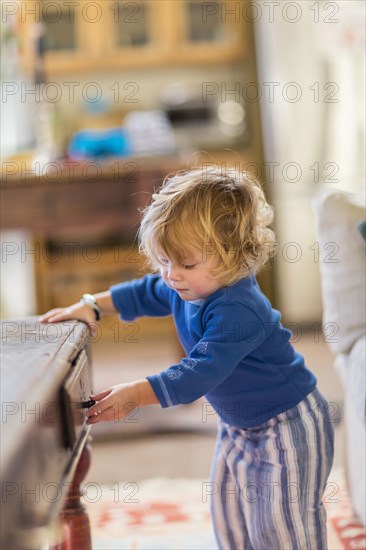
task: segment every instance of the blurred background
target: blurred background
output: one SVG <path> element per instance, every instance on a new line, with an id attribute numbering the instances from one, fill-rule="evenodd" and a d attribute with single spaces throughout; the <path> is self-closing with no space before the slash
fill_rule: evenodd
<path id="1" fill-rule="evenodd" d="M 99 292 L 114 283 L 142 275 L 145 268 L 136 250 L 135 236 L 142 207 L 170 171 L 199 166 L 208 171 L 214 168 L 249 170 L 259 177 L 276 212 L 277 256 L 259 278 L 263 290 L 282 312 L 284 323 L 294 331 L 296 344 L 304 352 L 331 398 L 340 399 L 340 390 L 331 373 L 332 356 L 321 337 L 322 310 L 319 253 L 311 201 L 321 189 L 331 187 L 358 193 L 363 189 L 365 139 L 364 110 L 365 3 L 360 1 L 272 2 L 173 0 L 66 2 L 53 0 L 2 2 L 1 46 L 2 256 L 1 314 L 3 318 L 35 314 L 77 301 L 83 292 Z M 206 475 L 214 440 L 215 419 L 210 415 L 204 422 L 201 403 L 171 411 L 140 411 L 139 423 L 95 427 L 94 440 L 121 445 L 121 434 L 137 438 L 133 446 L 125 447 L 117 475 L 105 465 L 107 447 L 95 445 L 93 479 L 148 477 L 158 470 L 174 474 Z M 164 369 L 182 356 L 170 319 L 146 320 L 125 324 L 105 318 L 94 344 L 95 389 Z M 192 450 L 185 471 L 179 461 L 165 459 L 165 432 L 176 434 L 176 444 Z M 151 469 L 144 459 L 146 438 L 150 438 Z M 193 443 L 200 440 L 199 453 Z M 151 438 L 152 431 L 161 435 Z"/>
<path id="2" fill-rule="evenodd" d="M 1 143 L 4 185 L 37 177 L 56 189 L 43 202 L 57 201 L 57 184 L 72 179 L 97 180 L 102 187 L 104 172 L 126 171 L 137 180 L 154 165 L 156 184 L 171 170 L 203 164 L 206 170 L 219 165 L 253 171 L 260 177 L 275 208 L 278 254 L 272 269 L 262 277 L 262 285 L 289 322 L 311 323 L 321 318 L 320 282 L 310 200 L 322 185 L 354 190 L 361 187 L 365 141 L 364 114 L 364 3 L 356 1 L 283 4 L 251 2 L 147 1 L 137 2 L 36 2 L 28 1 L 2 2 L 1 44 L 2 66 Z M 3 241 L 18 243 L 7 247 L 2 294 L 2 316 L 35 313 L 60 303 L 65 288 L 56 289 L 56 273 L 50 284 L 51 270 L 60 272 L 71 255 L 61 234 L 56 235 L 56 225 L 76 226 L 75 220 L 55 219 L 49 225 L 33 218 L 45 215 L 36 209 L 29 221 L 20 212 L 15 221 L 16 199 L 5 207 L 13 212 L 3 223 L 4 230 L 24 230 L 20 233 L 3 234 Z M 119 227 L 103 223 L 104 241 L 123 242 Z M 30 225 L 41 233 L 40 249 L 36 251 L 33 234 L 27 231 Z M 91 236 L 89 227 L 84 245 L 94 241 L 103 244 L 100 231 Z M 72 238 L 79 242 L 86 236 L 71 230 Z M 81 167 L 90 162 L 92 167 L 80 174 Z M 70 186 L 69 201 L 76 200 Z M 92 259 L 101 251 L 89 251 Z M 54 235 L 52 251 L 47 247 Z M 70 298 L 75 295 L 70 282 Z M 157 157 L 160 174 L 156 175 Z M 125 240 L 131 244 L 131 233 Z"/>

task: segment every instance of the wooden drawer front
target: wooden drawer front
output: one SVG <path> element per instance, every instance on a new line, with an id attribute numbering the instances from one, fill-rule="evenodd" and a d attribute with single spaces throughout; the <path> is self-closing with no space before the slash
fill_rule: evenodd
<path id="1" fill-rule="evenodd" d="M 86 426 L 86 408 L 83 408 L 83 402 L 88 401 L 92 392 L 90 372 L 88 360 L 86 353 L 83 349 L 75 361 L 65 380 L 62 388 L 63 416 L 65 431 L 65 442 L 66 446 L 72 449 Z"/>
<path id="2" fill-rule="evenodd" d="M 94 294 L 106 290 L 112 285 L 133 279 L 142 277 L 146 272 L 145 260 L 135 247 L 129 247 L 115 246 L 107 247 L 96 241 L 81 243 L 78 249 L 71 249 L 67 242 L 62 243 L 42 241 L 37 241 L 35 247 L 40 247 L 40 262 L 36 263 L 37 290 L 38 310 L 43 311 L 58 307 L 65 307 L 78 301 L 83 293 L 88 292 Z"/>
<path id="3" fill-rule="evenodd" d="M 57 510 L 61 509 L 66 498 L 68 488 L 63 482 L 63 473 L 66 469 L 70 458 L 70 451 L 64 448 L 61 418 L 62 407 L 58 392 L 48 400 L 40 404 L 40 416 L 30 414 L 27 420 L 29 427 L 27 435 L 19 444 L 19 450 L 12 462 L 11 467 L 2 478 L 2 494 L 0 514 L 0 548 L 22 550 L 37 550 L 44 547 L 45 527 L 51 524 Z"/>

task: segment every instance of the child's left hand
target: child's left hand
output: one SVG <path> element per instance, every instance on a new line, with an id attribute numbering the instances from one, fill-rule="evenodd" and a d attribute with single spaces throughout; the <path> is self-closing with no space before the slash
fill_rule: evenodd
<path id="1" fill-rule="evenodd" d="M 136 386 L 130 383 L 113 385 L 108 389 L 98 394 L 92 395 L 89 397 L 97 402 L 97 403 L 87 410 L 87 424 L 94 424 L 103 421 L 117 421 L 128 416 L 132 411 L 139 407 L 139 395 Z"/>

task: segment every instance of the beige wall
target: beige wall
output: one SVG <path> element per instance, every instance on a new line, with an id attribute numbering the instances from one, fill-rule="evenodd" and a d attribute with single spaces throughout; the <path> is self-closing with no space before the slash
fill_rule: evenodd
<path id="1" fill-rule="evenodd" d="M 279 308 L 287 321 L 312 323 L 321 319 L 322 311 L 319 264 L 316 260 L 316 247 L 311 249 L 316 241 L 314 218 L 311 205 L 312 198 L 324 187 L 335 187 L 358 193 L 364 189 L 363 178 L 365 141 L 364 86 L 364 33 L 365 3 L 351 1 L 331 3 L 340 9 L 332 18 L 339 21 L 331 24 L 323 22 L 330 13 L 320 12 L 319 22 L 314 22 L 314 12 L 306 8 L 311 4 L 301 3 L 302 15 L 297 23 L 290 23 L 278 16 L 272 24 L 263 17 L 255 26 L 259 63 L 259 83 L 277 82 L 275 101 L 271 102 L 266 97 L 261 103 L 266 162 L 278 162 L 268 186 L 276 213 L 276 228 L 279 251 L 275 264 L 275 282 Z M 302 94 L 298 102 L 286 101 L 281 93 L 290 82 L 296 83 Z M 314 175 L 319 166 L 319 181 Z M 291 257 L 286 257 L 283 251 L 291 253 Z M 353 42 L 349 42 L 349 36 L 355 37 Z M 321 10 L 326 6 L 318 3 Z M 315 95 L 319 89 L 319 100 Z M 291 169 L 291 162 L 297 165 Z M 297 248 L 288 243 L 296 243 Z"/>

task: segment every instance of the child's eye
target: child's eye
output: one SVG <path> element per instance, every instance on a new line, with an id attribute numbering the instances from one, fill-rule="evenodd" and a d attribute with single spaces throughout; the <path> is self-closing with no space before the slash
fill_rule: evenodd
<path id="1" fill-rule="evenodd" d="M 191 264 L 193 265 L 184 265 L 184 268 L 187 269 L 192 269 L 194 268 L 196 264 Z"/>
<path id="2" fill-rule="evenodd" d="M 166 265 L 168 262 L 169 261 L 165 258 L 159 258 L 159 262 L 164 265 Z"/>

